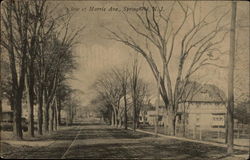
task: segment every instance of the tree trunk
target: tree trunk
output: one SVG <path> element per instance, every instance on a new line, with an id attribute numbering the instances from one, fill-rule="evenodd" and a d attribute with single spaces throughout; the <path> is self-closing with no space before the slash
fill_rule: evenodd
<path id="1" fill-rule="evenodd" d="M 24 85 L 25 68 L 26 64 L 25 60 L 26 56 L 26 47 L 25 42 L 28 42 L 24 38 L 26 37 L 20 37 L 25 41 L 22 41 L 22 59 L 21 57 L 20 62 L 19 69 L 20 67 L 20 72 L 19 74 L 17 72 L 16 65 L 16 59 L 14 51 L 14 42 L 12 22 L 13 22 L 12 15 L 13 5 L 14 1 L 8 1 L 7 14 L 7 20 L 8 24 L 4 26 L 6 27 L 5 28 L 8 32 L 9 40 L 8 38 L 9 47 L 7 48 L 8 52 L 9 60 L 9 64 L 11 72 L 12 91 L 13 95 L 13 107 L 14 105 L 13 112 L 13 133 L 16 139 L 22 139 L 23 137 L 21 121 L 22 107 L 22 100 Z M 18 80 L 18 75 L 19 75 L 19 83 Z"/>
<path id="2" fill-rule="evenodd" d="M 122 128 L 122 116 L 121 115 L 119 116 L 118 127 L 121 128 Z"/>
<path id="3" fill-rule="evenodd" d="M 183 137 L 187 136 L 186 135 L 186 120 L 187 122 L 186 117 L 187 119 L 186 106 L 184 102 L 183 104 L 183 108 L 184 106 L 183 110 L 184 108 L 182 120 L 183 126 Z"/>
<path id="4" fill-rule="evenodd" d="M 229 154 L 233 154 L 234 135 L 234 120 L 233 116 L 234 110 L 234 65 L 235 47 L 235 39 L 236 21 L 236 13 L 237 5 L 236 1 L 232 1 L 232 11 L 231 24 L 230 43 L 229 65 L 228 80 L 228 99 L 227 116 L 228 127 L 227 125 L 228 133 L 227 139 L 228 137 L 227 144 L 227 153 Z"/>
<path id="5" fill-rule="evenodd" d="M 62 100 L 58 99 L 57 108 L 58 109 L 57 112 L 58 116 L 57 114 L 57 121 L 59 127 L 61 124 L 61 101 Z"/>
<path id="6" fill-rule="evenodd" d="M 145 111 L 143 111 L 143 116 L 142 114 L 143 121 L 143 125 L 147 124 L 146 123 L 146 119 L 145 121 L 146 116 L 145 115 Z"/>
<path id="7" fill-rule="evenodd" d="M 116 117 L 115 120 L 115 127 L 118 128 L 119 126 L 119 117 L 117 111 L 115 117 Z"/>
<path id="8" fill-rule="evenodd" d="M 14 135 L 17 140 L 21 140 L 23 137 L 22 126 L 21 121 L 22 105 L 22 101 L 21 97 L 17 95 L 16 99 L 16 103 L 14 107 L 13 123 L 13 131 Z"/>
<path id="9" fill-rule="evenodd" d="M 68 108 L 67 111 L 66 123 L 67 127 L 70 123 L 70 108 Z"/>
<path id="10" fill-rule="evenodd" d="M 175 124 L 176 118 L 176 117 L 173 113 L 169 113 L 168 116 L 168 126 L 169 132 L 171 136 L 175 136 L 175 128 L 176 124 L 175 126 L 176 122 Z"/>
<path id="11" fill-rule="evenodd" d="M 57 119 L 56 116 L 57 118 L 56 107 L 57 106 L 54 106 L 53 111 L 53 116 L 54 114 L 53 119 L 53 130 L 56 131 L 57 129 L 57 121 L 56 123 Z"/>
<path id="12" fill-rule="evenodd" d="M 109 126 L 110 125 L 112 125 L 112 112 L 109 108 L 108 115 Z"/>
<path id="13" fill-rule="evenodd" d="M 69 124 L 69 113 L 67 111 L 66 116 L 66 126 L 70 125 Z"/>
<path id="14" fill-rule="evenodd" d="M 61 124 L 61 106 L 58 106 L 58 110 L 57 114 L 58 114 L 57 118 L 58 120 L 57 119 L 58 125 L 59 127 Z"/>
<path id="15" fill-rule="evenodd" d="M 117 115 L 117 111 L 115 109 L 114 114 L 114 126 L 117 127 L 118 126 Z"/>
<path id="16" fill-rule="evenodd" d="M 49 121 L 49 104 L 47 104 L 47 99 L 45 95 L 45 91 L 44 90 L 43 99 L 43 103 L 44 101 L 43 106 L 43 129 L 44 133 L 48 133 L 48 127 L 49 123 L 48 125 Z"/>
<path id="17" fill-rule="evenodd" d="M 115 120 L 114 111 L 111 111 L 111 126 L 114 126 L 115 124 Z"/>
<path id="18" fill-rule="evenodd" d="M 133 97 L 133 131 L 137 130 L 136 129 L 136 101 L 134 95 Z"/>
<path id="19" fill-rule="evenodd" d="M 33 83 L 31 79 L 31 76 L 30 78 L 26 72 L 26 76 L 25 80 L 26 84 L 27 98 L 28 115 L 28 135 L 32 137 L 34 137 L 34 106 L 33 95 L 34 97 L 33 92 Z"/>
<path id="20" fill-rule="evenodd" d="M 53 127 L 54 113 L 54 108 L 53 110 L 54 106 L 53 103 L 51 106 L 50 104 L 49 111 L 49 133 L 50 135 L 53 131 Z"/>
<path id="21" fill-rule="evenodd" d="M 225 118 L 225 144 L 227 144 L 228 138 L 228 123 L 227 119 L 228 117 L 228 113 L 226 113 Z"/>
<path id="22" fill-rule="evenodd" d="M 139 116 L 137 116 L 136 124 L 136 128 L 139 128 L 140 127 Z"/>
<path id="23" fill-rule="evenodd" d="M 43 128 L 42 130 L 43 120 L 43 91 L 42 87 L 40 87 L 38 93 L 39 93 L 38 98 L 38 127 L 37 125 L 38 129 L 38 134 L 41 135 L 43 134 Z"/>
<path id="24" fill-rule="evenodd" d="M 59 101 L 55 100 L 54 114 L 54 130 L 57 130 L 58 126 L 58 117 L 57 119 L 58 115 L 58 102 Z"/>
<path id="25" fill-rule="evenodd" d="M 128 117 L 127 119 L 127 102 L 126 93 L 125 91 L 124 100 L 124 129 L 127 130 L 127 125 L 128 127 L 127 121 Z"/>
<path id="26" fill-rule="evenodd" d="M 166 115 L 167 115 L 165 112 L 164 121 L 164 134 L 168 135 L 167 134 L 168 128 L 167 126 L 168 122 L 168 119 Z"/>
<path id="27" fill-rule="evenodd" d="M 70 124 L 74 123 L 73 122 L 73 105 L 71 105 L 70 108 Z"/>
<path id="28" fill-rule="evenodd" d="M 183 126 L 183 131 L 182 136 L 185 137 L 186 135 L 186 113 L 184 111 L 182 120 Z"/>

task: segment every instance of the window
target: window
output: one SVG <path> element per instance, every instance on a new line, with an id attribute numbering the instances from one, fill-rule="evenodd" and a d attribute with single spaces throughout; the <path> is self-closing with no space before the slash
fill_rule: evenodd
<path id="1" fill-rule="evenodd" d="M 225 121 L 224 123 L 225 119 L 225 115 L 221 114 L 212 114 L 212 125 L 215 126 L 224 126 L 224 125 Z"/>
<path id="2" fill-rule="evenodd" d="M 158 117 L 158 121 L 162 121 L 163 118 L 164 117 L 159 115 Z"/>
<path id="3" fill-rule="evenodd" d="M 196 114 L 196 122 L 199 122 L 200 120 L 200 114 Z"/>

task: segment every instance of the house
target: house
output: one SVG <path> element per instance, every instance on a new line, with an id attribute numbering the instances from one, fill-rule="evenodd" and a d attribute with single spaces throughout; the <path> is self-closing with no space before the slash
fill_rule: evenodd
<path id="1" fill-rule="evenodd" d="M 206 85 L 200 85 L 199 90 L 198 88 L 196 92 L 192 92 L 195 94 L 190 94 L 184 98 L 182 100 L 179 104 L 177 120 L 177 124 L 184 123 L 190 128 L 199 127 L 205 129 L 211 130 L 215 128 L 224 128 L 225 126 L 225 118 L 227 110 L 226 109 L 225 99 L 225 95 L 223 91 L 218 88 L 217 86 L 208 84 L 204 84 Z"/>
<path id="2" fill-rule="evenodd" d="M 144 105 L 140 112 L 139 117 L 139 122 L 142 123 L 148 124 L 151 125 L 155 125 L 156 115 L 157 117 L 156 107 L 151 104 L 146 104 L 148 105 Z M 163 104 L 159 106 L 158 113 L 158 123 L 160 126 L 164 124 L 164 113 L 165 107 Z"/>
<path id="3" fill-rule="evenodd" d="M 185 124 L 189 128 L 199 127 L 212 130 L 212 129 L 223 128 L 225 127 L 225 119 L 226 111 L 225 96 L 224 92 L 214 85 L 206 84 L 202 85 L 196 82 L 193 82 L 187 86 L 187 90 L 184 92 L 183 97 L 179 103 L 179 106 L 177 112 L 176 122 L 176 126 Z M 155 118 L 157 114 L 154 106 L 146 108 L 146 112 L 145 116 L 146 120 L 149 125 L 155 125 Z M 159 117 L 158 118 L 158 123 L 161 127 L 166 121 L 167 116 L 165 106 L 162 100 L 161 100 L 158 113 Z M 141 122 L 144 120 L 142 115 L 144 114 L 140 113 L 140 117 Z"/>
<path id="4" fill-rule="evenodd" d="M 2 112 L 5 112 L 5 114 L 12 112 L 13 112 L 13 109 L 12 109 L 8 100 L 9 99 L 3 98 L 2 101 Z M 27 105 L 26 101 L 23 101 L 22 106 L 22 117 L 26 119 L 28 119 L 29 110 Z M 34 114 L 33 112 L 34 116 L 34 120 L 37 121 L 37 116 L 38 112 L 37 114 L 38 110 L 37 112 L 38 108 L 38 106 L 36 103 L 34 106 Z"/>

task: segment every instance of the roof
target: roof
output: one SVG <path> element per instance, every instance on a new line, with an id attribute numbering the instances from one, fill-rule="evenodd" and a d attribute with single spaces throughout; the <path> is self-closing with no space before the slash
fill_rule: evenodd
<path id="1" fill-rule="evenodd" d="M 186 88 L 183 93 L 183 95 L 180 101 L 180 103 L 184 102 L 188 102 L 205 103 L 224 103 L 226 99 L 225 93 L 218 87 L 216 85 L 210 84 L 201 84 L 197 82 L 193 81 L 189 82 L 188 83 L 185 88 Z M 164 101 L 160 98 L 160 106 L 165 106 L 165 105 Z"/>
<path id="2" fill-rule="evenodd" d="M 215 85 L 211 84 L 201 84 L 197 82 L 191 82 L 188 84 L 187 85 L 182 97 L 181 102 L 194 102 L 217 103 L 224 103 L 226 98 L 225 94 L 220 88 Z"/>

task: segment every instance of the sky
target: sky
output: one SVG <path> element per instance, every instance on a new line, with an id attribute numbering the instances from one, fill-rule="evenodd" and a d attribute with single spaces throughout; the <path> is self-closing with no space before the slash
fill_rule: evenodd
<path id="1" fill-rule="evenodd" d="M 74 28 L 80 27 L 84 25 L 86 26 L 77 39 L 78 43 L 73 49 L 77 58 L 78 66 L 72 77 L 72 80 L 68 81 L 73 88 L 79 89 L 85 93 L 81 97 L 82 105 L 88 105 L 91 99 L 95 96 L 93 90 L 92 85 L 98 76 L 102 73 L 114 67 L 130 66 L 136 53 L 130 48 L 108 38 L 108 33 L 105 27 L 115 31 L 119 30 L 119 29 L 127 32 L 131 34 L 131 32 L 126 29 L 127 24 L 122 13 L 117 11 L 109 11 L 110 8 L 117 8 L 120 10 L 125 10 L 132 7 L 138 9 L 142 6 L 142 2 L 122 1 L 117 2 L 113 1 L 64 1 L 56 2 L 55 0 L 54 4 L 58 4 L 63 9 L 67 8 L 74 13 L 70 26 Z M 226 92 L 227 86 L 226 80 L 227 76 L 227 71 L 224 69 L 213 67 L 209 67 L 199 71 L 195 78 L 202 83 L 207 83 L 214 84 Z M 139 59 L 141 67 L 141 77 L 153 86 L 156 86 L 156 84 L 151 71 L 145 60 L 139 55 Z M 200 10 L 198 15 L 201 15 L 215 6 L 221 5 L 230 10 L 230 2 L 211 2 L 205 1 L 200 4 Z M 247 2 L 238 2 L 238 9 L 244 13 L 240 13 L 244 16 L 249 12 L 249 8 L 245 7 Z M 219 63 L 226 66 L 229 57 L 225 55 L 221 58 Z M 249 51 L 242 53 L 248 61 L 245 61 L 245 65 L 249 65 Z M 166 12 L 171 2 L 166 3 L 159 2 Z M 126 14 L 133 20 L 135 11 L 126 11 Z M 229 42 L 227 38 L 221 49 L 227 50 Z M 177 22 L 180 21 L 182 16 L 178 14 L 178 10 L 174 15 Z M 172 64 L 171 69 L 173 74 L 176 74 L 176 69 L 175 64 Z M 244 29 L 243 37 L 249 37 L 249 31 L 246 36 L 246 32 Z M 223 9 L 212 14 L 222 14 Z M 159 58 L 156 57 L 156 61 L 160 63 Z M 239 58 L 240 63 L 244 61 L 240 59 Z M 243 83 L 242 85 L 247 85 L 247 83 Z M 152 87 L 154 91 L 155 91 L 155 87 Z M 178 58 L 178 56 L 174 57 L 172 58 Z M 226 17 L 230 19 L 230 16 Z"/>

